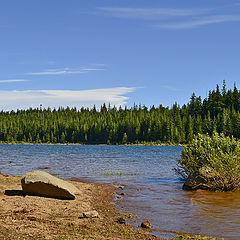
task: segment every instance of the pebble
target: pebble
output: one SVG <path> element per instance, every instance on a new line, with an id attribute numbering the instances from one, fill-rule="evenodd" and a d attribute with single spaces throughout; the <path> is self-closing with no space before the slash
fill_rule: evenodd
<path id="1" fill-rule="evenodd" d="M 117 223 L 122 224 L 126 224 L 126 220 L 123 218 L 121 217 L 117 219 Z"/>
<path id="2" fill-rule="evenodd" d="M 32 216 L 28 216 L 27 219 L 31 221 L 36 221 L 36 217 Z"/>
<path id="3" fill-rule="evenodd" d="M 98 212 L 95 210 L 91 210 L 93 211 L 84 212 L 82 215 L 83 218 L 98 218 L 99 216 Z"/>

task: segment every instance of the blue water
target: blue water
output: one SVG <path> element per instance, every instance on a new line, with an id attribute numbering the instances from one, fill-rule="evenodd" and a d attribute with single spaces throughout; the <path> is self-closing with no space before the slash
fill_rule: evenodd
<path id="1" fill-rule="evenodd" d="M 28 171 L 46 167 L 51 168 L 44 170 L 54 175 L 67 179 L 75 178 L 87 181 L 106 183 L 125 186 L 123 190 L 119 189 L 119 193 L 124 192 L 126 195 L 116 199 L 117 207 L 123 211 L 132 213 L 139 216 L 131 222 L 137 227 L 144 220 L 149 220 L 157 231 L 152 233 L 162 238 L 170 238 L 175 236 L 175 232 L 179 232 L 210 235 L 218 237 L 224 237 L 227 239 L 240 239 L 240 211 L 238 206 L 240 205 L 240 195 L 238 192 L 234 193 L 209 193 L 204 191 L 188 192 L 182 190 L 182 181 L 173 169 L 176 167 L 176 163 L 183 148 L 180 146 L 107 146 L 58 145 L 0 145 L 0 169 L 3 174 L 22 175 Z"/>
<path id="2" fill-rule="evenodd" d="M 125 181 L 134 178 L 142 178 L 146 180 L 153 178 L 161 178 L 165 181 L 176 181 L 177 177 L 173 169 L 176 165 L 176 160 L 179 156 L 182 147 L 154 146 L 114 146 L 96 145 L 92 146 L 86 145 L 81 146 L 77 145 L 0 145 L 0 155 L 1 153 L 0 166 L 5 174 L 12 174 L 21 175 L 28 171 L 33 170 L 39 167 L 44 167 L 48 166 L 52 168 L 48 172 L 52 174 L 58 175 L 66 179 L 74 177 L 79 178 L 92 178 L 98 181 L 107 182 L 120 179 Z"/>

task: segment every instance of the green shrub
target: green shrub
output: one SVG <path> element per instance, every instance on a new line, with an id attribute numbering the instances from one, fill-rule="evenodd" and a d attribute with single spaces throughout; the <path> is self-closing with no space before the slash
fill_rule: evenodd
<path id="1" fill-rule="evenodd" d="M 181 158 L 178 162 L 178 166 L 177 170 L 180 174 L 186 178 L 190 173 L 195 173 L 200 171 L 203 167 L 212 171 L 217 177 L 218 181 L 221 181 L 222 186 L 222 190 L 234 190 L 240 187 L 240 142 L 234 138 L 227 137 L 223 134 L 219 134 L 215 132 L 212 136 L 202 134 L 198 134 L 189 144 L 184 147 L 184 150 L 181 155 Z"/>

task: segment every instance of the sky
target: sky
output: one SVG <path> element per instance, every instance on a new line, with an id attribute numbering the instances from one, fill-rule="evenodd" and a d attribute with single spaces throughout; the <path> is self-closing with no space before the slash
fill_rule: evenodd
<path id="1" fill-rule="evenodd" d="M 134 103 L 149 106 L 156 105 L 170 106 L 176 102 L 181 105 L 188 103 L 193 92 L 198 96 L 206 97 L 209 91 L 225 80 L 228 88 L 233 88 L 234 82 L 239 86 L 240 74 L 240 1 L 236 0 L 100 0 L 8 0 L 0 2 L 0 110 L 8 110 L 35 108 L 41 105 L 45 108 L 50 107 L 68 106 L 76 108 L 98 106 L 104 103 L 119 106 L 132 107 Z"/>

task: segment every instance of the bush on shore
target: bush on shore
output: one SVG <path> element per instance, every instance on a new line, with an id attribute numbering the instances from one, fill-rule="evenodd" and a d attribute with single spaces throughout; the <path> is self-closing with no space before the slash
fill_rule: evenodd
<path id="1" fill-rule="evenodd" d="M 198 134 L 189 144 L 184 147 L 184 150 L 181 155 L 181 158 L 178 162 L 178 166 L 177 170 L 184 178 L 191 176 L 199 176 L 203 170 L 208 172 L 211 177 L 211 181 L 214 181 L 215 187 L 210 187 L 213 188 L 208 190 L 226 191 L 230 191 L 237 190 L 240 186 L 240 141 L 232 137 L 226 137 L 223 133 L 219 135 L 216 131 L 212 136 L 202 134 Z M 208 179 L 204 182 L 207 183 Z M 207 188 L 201 188 L 206 190 Z"/>

